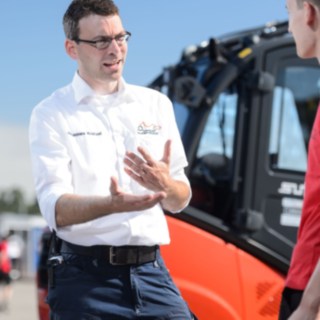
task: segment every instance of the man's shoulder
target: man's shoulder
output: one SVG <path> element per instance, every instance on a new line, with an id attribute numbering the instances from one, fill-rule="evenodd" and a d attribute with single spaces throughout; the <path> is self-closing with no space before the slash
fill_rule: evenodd
<path id="1" fill-rule="evenodd" d="M 69 100 L 73 97 L 72 88 L 73 87 L 69 84 L 54 91 L 48 96 L 40 101 L 35 107 L 36 108 L 45 108 L 58 105 L 68 101 Z"/>
<path id="2" fill-rule="evenodd" d="M 127 88 L 128 88 L 131 94 L 132 94 L 139 99 L 147 100 L 148 99 L 152 99 L 169 100 L 167 96 L 161 92 L 149 87 L 138 85 L 131 84 L 127 84 Z"/>
<path id="3" fill-rule="evenodd" d="M 142 93 L 152 95 L 162 95 L 164 94 L 152 88 L 144 86 L 131 84 L 127 84 L 127 86 L 131 92 L 138 93 Z"/>

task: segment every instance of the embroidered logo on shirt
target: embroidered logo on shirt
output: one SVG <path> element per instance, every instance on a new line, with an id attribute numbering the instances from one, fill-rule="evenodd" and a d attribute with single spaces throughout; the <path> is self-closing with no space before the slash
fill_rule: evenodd
<path id="1" fill-rule="evenodd" d="M 82 136 L 86 135 L 93 136 L 98 136 L 102 135 L 102 132 L 79 132 L 71 133 L 73 132 L 68 132 L 68 134 L 74 137 Z"/>
<path id="2" fill-rule="evenodd" d="M 138 127 L 137 132 L 139 134 L 144 135 L 148 134 L 153 135 L 158 135 L 160 130 L 161 130 L 161 126 L 160 125 L 152 124 L 148 125 L 144 122 L 141 122 Z"/>

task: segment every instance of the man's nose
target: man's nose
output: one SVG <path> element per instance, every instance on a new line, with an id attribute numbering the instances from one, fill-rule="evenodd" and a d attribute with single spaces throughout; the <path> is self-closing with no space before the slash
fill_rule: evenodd
<path id="1" fill-rule="evenodd" d="M 108 48 L 110 50 L 108 51 L 116 52 L 120 52 L 121 50 L 120 46 L 121 47 L 117 42 L 116 39 L 112 39 L 112 40 Z"/>

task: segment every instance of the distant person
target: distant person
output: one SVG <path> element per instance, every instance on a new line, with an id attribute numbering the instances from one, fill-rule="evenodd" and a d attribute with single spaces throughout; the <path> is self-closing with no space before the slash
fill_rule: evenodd
<path id="1" fill-rule="evenodd" d="M 1 238 L 0 243 L 0 312 L 1 310 L 5 310 L 8 308 L 10 300 L 11 300 L 12 292 L 12 280 L 10 275 L 11 269 L 11 263 L 10 258 L 8 252 L 8 243 L 7 236 Z"/>
<path id="2" fill-rule="evenodd" d="M 308 162 L 305 180 L 305 193 L 301 219 L 296 246 L 293 251 L 292 257 L 283 292 L 279 317 L 280 320 L 311 320 L 315 320 L 320 304 L 320 282 L 319 277 L 320 267 L 315 268 L 320 256 L 320 113 L 318 109 L 310 139 L 308 151 Z M 296 44 L 297 54 L 302 58 L 312 58 L 316 57 L 320 63 L 320 0 L 286 0 L 286 4 L 289 16 L 289 30 L 292 34 Z M 315 269 L 315 274 L 310 278 Z M 300 302 L 303 295 L 302 303 Z"/>
<path id="3" fill-rule="evenodd" d="M 70 58 L 77 61 L 78 68 L 70 85 L 56 91 L 33 109 L 30 124 L 30 143 L 36 191 L 41 211 L 50 227 L 57 235 L 53 239 L 49 260 L 49 290 L 48 299 L 52 320 L 105 319 L 139 319 L 188 320 L 194 318 L 173 281 L 162 259 L 159 246 L 170 243 L 168 227 L 163 209 L 177 213 L 188 205 L 191 195 L 190 184 L 184 172 L 187 161 L 175 119 L 172 104 L 164 94 L 147 88 L 127 84 L 122 77 L 130 35 L 123 25 L 116 5 L 110 0 L 74 0 L 70 4 L 63 18 L 66 51 Z"/>
<path id="4" fill-rule="evenodd" d="M 11 262 L 12 268 L 11 272 L 11 276 L 13 279 L 17 279 L 21 277 L 22 271 L 22 259 L 24 247 L 24 243 L 22 237 L 18 234 L 12 231 L 8 237 L 8 252 Z"/>

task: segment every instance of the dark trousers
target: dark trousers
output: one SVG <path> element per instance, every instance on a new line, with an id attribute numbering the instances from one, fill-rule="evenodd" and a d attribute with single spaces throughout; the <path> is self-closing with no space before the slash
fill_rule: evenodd
<path id="1" fill-rule="evenodd" d="M 51 311 L 51 320 L 127 320 L 131 319 L 138 320 L 188 320 L 195 319 L 189 309 L 172 280 L 158 249 L 156 261 L 143 264 L 144 265 L 113 266 L 100 259 L 72 254 L 63 254 L 64 262 L 54 268 L 54 286 L 49 288 L 48 301 Z"/>
<path id="2" fill-rule="evenodd" d="M 302 298 L 303 292 L 303 290 L 296 290 L 285 287 L 283 291 L 282 296 L 279 315 L 279 320 L 287 320 L 291 315 L 297 308 L 299 305 Z"/>

